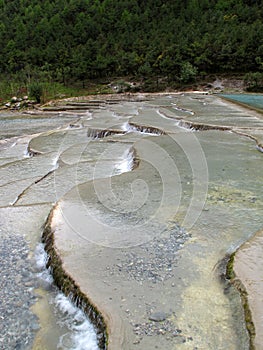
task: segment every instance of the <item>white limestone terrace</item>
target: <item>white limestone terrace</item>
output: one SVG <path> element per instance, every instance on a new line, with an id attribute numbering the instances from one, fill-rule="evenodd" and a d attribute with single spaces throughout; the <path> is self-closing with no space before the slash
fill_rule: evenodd
<path id="1" fill-rule="evenodd" d="M 151 97 L 144 101 L 113 101 L 108 108 L 104 102 L 102 113 L 107 110 L 107 122 L 111 111 L 114 119 L 112 127 L 103 123 L 103 113 L 100 118 L 100 109 L 96 105 L 96 124 L 92 124 L 93 118 L 85 122 L 85 127 L 95 130 L 93 134 L 87 133 L 90 139 L 88 147 L 76 144 L 61 153 L 62 168 L 57 172 L 73 163 L 75 151 L 78 161 L 77 175 L 80 166 L 84 165 L 94 144 L 100 159 L 96 161 L 96 150 L 93 154 L 95 166 L 92 178 L 84 176 L 66 191 L 60 194 L 46 224 L 44 238 L 57 282 L 66 293 L 76 293 L 76 299 L 87 305 L 86 309 L 107 339 L 99 344 L 110 349 L 189 349 L 198 348 L 221 349 L 249 349 L 251 339 L 247 329 L 239 293 L 224 277 L 225 264 L 220 263 L 262 227 L 262 189 L 260 185 L 262 170 L 262 154 L 256 150 L 261 144 L 263 120 L 261 114 L 224 101 L 216 96 L 197 94 L 171 94 Z M 105 153 L 100 147 L 106 145 L 106 153 L 117 155 L 117 148 L 129 143 L 134 150 L 134 165 L 124 173 L 106 176 Z M 121 117 L 120 106 L 126 111 Z M 116 114 L 120 120 L 116 125 Z M 61 186 L 58 178 L 56 185 Z"/>

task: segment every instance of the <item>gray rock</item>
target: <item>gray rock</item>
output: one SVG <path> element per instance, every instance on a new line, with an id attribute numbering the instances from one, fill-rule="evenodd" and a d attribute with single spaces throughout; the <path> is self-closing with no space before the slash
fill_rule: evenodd
<path id="1" fill-rule="evenodd" d="M 166 319 L 168 315 L 165 313 L 161 311 L 157 312 L 156 312 L 152 314 L 149 316 L 149 320 L 156 322 L 160 322 L 166 320 Z"/>

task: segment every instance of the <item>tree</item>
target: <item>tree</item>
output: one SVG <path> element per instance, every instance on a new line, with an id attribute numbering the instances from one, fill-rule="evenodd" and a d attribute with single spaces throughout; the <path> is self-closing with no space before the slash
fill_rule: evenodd
<path id="1" fill-rule="evenodd" d="M 182 64 L 180 74 L 180 78 L 181 82 L 186 83 L 193 82 L 197 75 L 197 71 L 198 72 L 197 68 L 193 66 L 190 62 L 186 62 Z"/>

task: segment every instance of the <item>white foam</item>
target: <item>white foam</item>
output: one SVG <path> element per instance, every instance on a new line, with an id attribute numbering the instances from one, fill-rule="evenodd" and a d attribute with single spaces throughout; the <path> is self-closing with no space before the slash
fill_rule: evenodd
<path id="1" fill-rule="evenodd" d="M 11 206 L 12 206 L 18 201 L 19 197 L 17 196 L 13 201 L 8 204 Z"/>
<path id="2" fill-rule="evenodd" d="M 76 312 L 75 307 L 68 298 L 67 298 L 61 293 L 60 293 L 56 296 L 55 301 L 56 305 L 57 305 L 62 313 L 66 313 L 69 315 L 74 315 Z"/>
<path id="3" fill-rule="evenodd" d="M 113 112 L 112 115 L 114 118 L 120 119 L 122 116 L 119 114 L 115 112 Z"/>
<path id="4" fill-rule="evenodd" d="M 88 121 L 93 119 L 93 113 L 88 110 L 80 117 L 80 120 Z"/>
<path id="5" fill-rule="evenodd" d="M 125 122 L 121 127 L 122 130 L 127 132 L 132 131 L 131 128 L 130 124 L 127 122 Z"/>
<path id="6" fill-rule="evenodd" d="M 23 154 L 24 158 L 31 158 L 32 155 L 30 154 L 29 149 L 29 141 L 26 145 L 26 149 L 25 149 Z"/>
<path id="7" fill-rule="evenodd" d="M 44 245 L 42 243 L 38 243 L 35 250 L 35 257 L 36 265 L 38 269 L 38 270 L 42 270 L 46 268 L 47 259 L 48 259 L 47 255 L 44 249 Z"/>
<path id="8" fill-rule="evenodd" d="M 57 349 L 62 350 L 99 350 L 97 343 L 97 338 L 95 329 L 83 311 L 75 306 L 74 303 L 61 292 L 54 292 L 56 293 L 50 302 L 56 307 L 56 311 L 58 318 L 58 323 L 61 327 L 61 329 L 67 329 L 66 333 L 61 336 L 58 341 Z M 43 281 L 51 285 L 53 282 L 52 276 L 46 266 L 48 258 L 47 254 L 44 249 L 44 245 L 40 242 L 35 249 L 35 256 L 36 266 L 38 271 L 37 276 Z"/>
<path id="9" fill-rule="evenodd" d="M 41 243 L 40 243 L 36 246 L 35 253 L 35 257 L 36 267 L 38 271 L 37 276 L 39 279 L 51 285 L 53 282 L 53 278 L 49 271 L 46 267 L 47 262 L 48 258 L 47 254 L 44 249 L 44 245 Z"/>
<path id="10" fill-rule="evenodd" d="M 125 151 L 122 157 L 122 160 L 117 164 L 116 168 L 117 174 L 120 174 L 131 171 L 133 169 L 134 163 L 134 158 L 133 151 L 130 149 L 129 149 Z"/>
<path id="11" fill-rule="evenodd" d="M 58 308 L 66 317 L 66 325 L 70 331 L 61 336 L 59 340 L 58 349 L 69 350 L 98 350 L 97 339 L 95 330 L 93 326 L 87 318 L 83 311 L 79 309 L 66 297 L 60 292 L 55 299 L 55 304 Z"/>
<path id="12" fill-rule="evenodd" d="M 24 153 L 24 158 L 31 158 L 31 156 L 29 152 L 27 151 L 29 150 L 25 150 Z"/>
<path id="13" fill-rule="evenodd" d="M 52 160 L 52 162 L 53 168 L 51 169 L 52 171 L 57 169 L 59 166 L 58 161 L 60 156 L 58 153 Z"/>

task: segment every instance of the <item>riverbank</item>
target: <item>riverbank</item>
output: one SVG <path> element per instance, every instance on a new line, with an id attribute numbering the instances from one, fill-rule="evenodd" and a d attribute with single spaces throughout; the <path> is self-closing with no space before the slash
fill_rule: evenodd
<path id="1" fill-rule="evenodd" d="M 16 110 L 37 109 L 47 103 L 53 103 L 57 100 L 85 96 L 90 96 L 94 99 L 109 95 L 114 95 L 119 96 L 124 93 L 127 94 L 134 94 L 138 93 L 147 94 L 157 94 L 179 92 L 204 91 L 207 93 L 218 93 L 222 92 L 229 93 L 241 93 L 245 92 L 245 84 L 242 76 L 228 76 L 215 75 L 209 76 L 202 80 L 198 79 L 195 83 L 183 85 L 178 84 L 174 86 L 174 84 L 169 85 L 165 78 L 161 79 L 155 78 L 149 79 L 146 85 L 142 79 L 137 80 L 133 77 L 121 77 L 113 78 L 108 81 L 102 80 L 86 82 L 86 88 L 81 87 L 80 84 L 65 86 L 63 84 L 55 82 L 51 83 L 43 82 L 38 84 L 41 91 L 41 101 L 37 102 L 34 95 L 30 95 L 30 87 L 24 86 L 15 81 L 11 83 L 9 81 L 5 83 L 6 87 L 1 89 L 0 104 L 0 110 Z M 160 79 L 160 82 L 156 84 Z"/>

